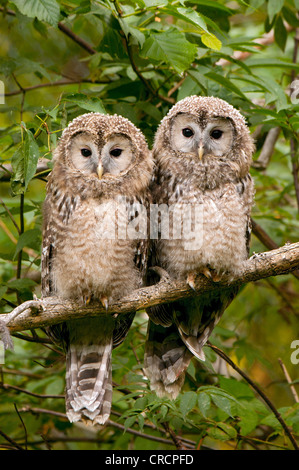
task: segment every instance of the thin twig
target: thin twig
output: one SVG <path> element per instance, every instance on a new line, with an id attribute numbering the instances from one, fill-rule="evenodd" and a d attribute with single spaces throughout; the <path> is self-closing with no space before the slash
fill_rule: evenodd
<path id="1" fill-rule="evenodd" d="M 17 231 L 20 235 L 20 230 L 18 225 L 15 220 L 12 214 L 9 209 L 1 198 L 0 199 L 0 203 L 4 208 L 7 213 L 13 224 L 17 230 Z"/>
<path id="2" fill-rule="evenodd" d="M 233 362 L 221 349 L 215 346 L 208 342 L 207 345 L 218 355 L 223 359 L 235 370 L 241 375 L 244 379 L 258 394 L 264 401 L 273 413 L 281 425 L 284 430 L 286 434 L 289 438 L 295 450 L 299 450 L 299 447 L 290 429 L 284 420 L 281 415 L 272 402 L 256 383 L 252 381 L 252 379 Z"/>
<path id="3" fill-rule="evenodd" d="M 15 441 L 8 436 L 2 431 L 0 429 L 0 435 L 7 441 L 12 445 L 13 445 L 15 449 L 19 450 L 23 450 L 25 449 L 21 446 Z"/>
<path id="4" fill-rule="evenodd" d="M 24 194 L 21 194 L 20 197 L 20 226 L 19 235 L 22 235 L 24 232 Z M 18 254 L 17 265 L 17 269 L 16 278 L 19 279 L 21 278 L 22 260 L 23 250 L 21 249 Z"/>
<path id="5" fill-rule="evenodd" d="M 285 365 L 282 360 L 282 359 L 279 358 L 278 361 L 280 365 L 288 383 L 290 385 L 290 389 L 294 398 L 294 400 L 297 404 L 299 401 L 298 395 L 294 386 L 292 382 L 292 380 Z"/>
<path id="6" fill-rule="evenodd" d="M 271 158 L 278 138 L 281 130 L 280 127 L 275 127 L 271 129 L 270 129 L 267 135 L 261 151 L 259 156 L 257 160 L 253 161 L 252 166 L 253 167 L 258 170 L 265 170 L 267 167 L 269 163 Z"/>
<path id="7" fill-rule="evenodd" d="M 14 403 L 14 407 L 19 418 L 21 422 L 22 426 L 24 430 L 25 438 L 25 450 L 27 450 L 27 444 L 28 436 L 26 427 L 22 418 L 18 410 L 16 403 Z"/>

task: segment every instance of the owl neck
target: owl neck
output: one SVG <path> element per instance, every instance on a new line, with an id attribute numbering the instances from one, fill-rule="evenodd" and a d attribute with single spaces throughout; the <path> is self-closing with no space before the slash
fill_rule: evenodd
<path id="1" fill-rule="evenodd" d="M 240 167 L 236 162 L 232 161 L 225 162 L 218 159 L 214 159 L 207 162 L 194 164 L 191 160 L 183 159 L 176 159 L 174 162 L 173 158 L 171 162 L 163 160 L 164 161 L 160 163 L 158 172 L 168 180 L 169 185 L 176 186 L 176 184 L 184 183 L 184 185 L 190 185 L 198 191 L 202 191 L 213 190 L 231 182 L 237 182 L 247 174 L 248 170 L 242 171 Z"/>
<path id="2" fill-rule="evenodd" d="M 95 176 L 84 175 L 81 171 L 71 169 L 57 161 L 49 178 L 49 186 L 55 183 L 55 187 L 59 189 L 63 194 L 69 193 L 83 200 L 91 198 L 96 199 L 102 198 L 107 199 L 113 198 L 120 195 L 129 196 L 133 194 L 139 194 L 146 190 L 150 181 L 152 168 L 150 163 L 142 165 L 142 169 L 138 164 L 127 173 L 116 177 L 111 177 L 99 179 Z"/>

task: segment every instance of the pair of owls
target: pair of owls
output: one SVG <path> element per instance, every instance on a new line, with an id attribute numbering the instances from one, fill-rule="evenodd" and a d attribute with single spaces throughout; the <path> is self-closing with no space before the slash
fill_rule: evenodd
<path id="1" fill-rule="evenodd" d="M 253 185 L 249 171 L 254 146 L 244 119 L 237 110 L 224 101 L 213 97 L 190 96 L 177 103 L 162 120 L 156 134 L 153 151 L 149 151 L 144 136 L 133 124 L 123 117 L 93 113 L 83 115 L 72 121 L 63 133 L 55 154 L 53 170 L 49 178 L 44 209 L 42 260 L 42 296 L 54 295 L 87 303 L 91 301 L 100 302 L 107 307 L 112 300 L 120 298 L 138 287 L 155 282 L 151 275 L 150 266 L 161 266 L 174 279 L 186 280 L 192 288 L 195 274 L 201 273 L 216 280 L 225 272 L 235 275 L 247 258 L 250 233 L 250 214 L 253 198 Z M 135 312 L 115 318 L 109 314 L 87 319 L 70 321 L 52 328 L 51 334 L 64 343 L 66 351 L 66 409 L 70 422 L 82 420 L 94 424 L 104 424 L 110 416 L 112 396 L 112 376 L 111 361 L 112 349 L 122 343 L 132 323 Z M 148 333 L 145 348 L 145 370 L 152 388 L 160 396 L 176 397 L 184 381 L 185 372 L 193 355 L 204 359 L 202 348 L 223 312 L 236 294 L 236 289 L 228 288 L 149 309 Z M 162 233 L 150 241 L 148 230 L 137 232 L 138 236 L 119 236 L 118 230 L 128 228 L 134 217 L 144 206 L 147 220 L 150 204 L 176 209 L 167 217 L 173 224 L 166 237 Z M 186 226 L 190 228 L 179 237 L 174 232 Z M 199 223 L 194 222 L 191 207 L 198 215 Z M 146 220 L 145 227 L 149 227 L 151 221 Z"/>

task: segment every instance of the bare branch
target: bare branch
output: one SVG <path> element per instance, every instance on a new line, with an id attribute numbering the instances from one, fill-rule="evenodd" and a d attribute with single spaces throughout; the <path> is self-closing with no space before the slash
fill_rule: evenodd
<path id="1" fill-rule="evenodd" d="M 257 160 L 253 161 L 252 165 L 255 169 L 260 170 L 265 170 L 267 167 L 269 163 L 273 153 L 276 142 L 279 136 L 281 130 L 279 126 L 274 128 L 270 129 L 268 133 L 266 138 L 259 156 Z"/>
<path id="2" fill-rule="evenodd" d="M 141 288 L 133 292 L 129 295 L 110 304 L 108 311 L 100 304 L 81 305 L 73 301 L 50 297 L 45 298 L 41 301 L 27 301 L 8 314 L 1 314 L 2 323 L 6 324 L 11 333 L 31 329 L 53 325 L 72 319 L 83 318 L 105 314 L 116 315 L 142 310 L 160 304 L 172 302 L 179 299 L 191 297 L 195 295 L 193 290 L 183 281 L 175 281 L 164 276 L 159 283 L 153 286 Z M 254 255 L 244 263 L 244 269 L 240 276 L 229 283 L 226 279 L 215 283 L 201 275 L 197 276 L 195 283 L 196 293 L 200 294 L 243 284 L 272 276 L 290 273 L 299 267 L 299 242 L 292 244 L 288 244 L 275 250 Z"/>

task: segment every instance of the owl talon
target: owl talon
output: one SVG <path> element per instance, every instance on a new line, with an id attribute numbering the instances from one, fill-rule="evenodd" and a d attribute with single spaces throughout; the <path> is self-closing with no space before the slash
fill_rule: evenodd
<path id="1" fill-rule="evenodd" d="M 108 298 L 106 296 L 102 296 L 100 299 L 100 300 L 102 304 L 104 308 L 105 306 L 106 311 L 108 311 L 109 305 Z"/>
<path id="2" fill-rule="evenodd" d="M 189 273 L 187 277 L 187 281 L 186 281 L 188 285 L 192 288 L 192 290 L 196 291 L 195 285 L 196 273 L 194 272 L 190 272 L 192 273 Z"/>
<path id="3" fill-rule="evenodd" d="M 84 305 L 87 306 L 90 304 L 91 300 L 92 295 L 91 297 L 91 295 L 87 296 L 89 295 L 83 297 L 83 299 Z"/>
<path id="4" fill-rule="evenodd" d="M 213 277 L 211 272 L 208 268 L 204 268 L 201 272 L 207 279 L 213 280 Z"/>

